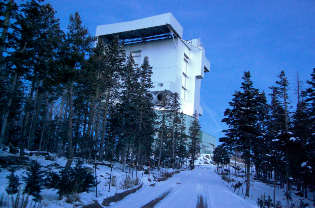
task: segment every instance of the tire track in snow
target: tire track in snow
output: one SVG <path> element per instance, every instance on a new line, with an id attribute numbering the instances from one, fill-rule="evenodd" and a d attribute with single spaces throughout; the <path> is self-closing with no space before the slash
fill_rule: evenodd
<path id="1" fill-rule="evenodd" d="M 173 189 L 169 189 L 169 190 L 165 192 L 161 195 L 155 199 L 151 201 L 145 205 L 140 208 L 152 208 L 167 196 L 172 190 Z"/>
<path id="2" fill-rule="evenodd" d="M 179 190 L 183 188 L 184 186 L 182 185 L 184 181 L 194 173 L 190 172 L 189 174 L 184 177 L 181 178 L 176 182 L 174 186 L 170 188 L 165 192 L 155 199 L 151 201 L 142 207 L 143 208 L 147 208 L 156 207 L 160 206 L 158 205 L 163 202 L 162 200 L 170 197 Z"/>

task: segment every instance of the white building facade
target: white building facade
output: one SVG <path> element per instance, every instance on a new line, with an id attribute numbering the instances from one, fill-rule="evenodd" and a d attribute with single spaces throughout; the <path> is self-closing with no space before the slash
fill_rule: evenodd
<path id="1" fill-rule="evenodd" d="M 155 86 L 151 91 L 155 97 L 153 103 L 158 104 L 160 96 L 159 95 L 165 91 L 174 93 L 177 92 L 180 96 L 181 109 L 187 116 L 192 116 L 196 110 L 199 115 L 203 115 L 203 110 L 200 104 L 200 99 L 201 81 L 204 77 L 205 72 L 209 72 L 210 68 L 210 64 L 205 55 L 205 51 L 201 44 L 200 40 L 196 39 L 185 41 L 182 39 L 183 33 L 183 29 L 171 13 L 160 15 L 133 21 L 107 25 L 102 25 L 97 27 L 96 36 L 103 38 L 105 41 L 110 40 L 117 36 L 124 42 L 124 50 L 128 56 L 131 52 L 137 64 L 141 64 L 145 56 L 149 57 L 150 64 L 153 68 L 153 74 L 151 78 Z"/>

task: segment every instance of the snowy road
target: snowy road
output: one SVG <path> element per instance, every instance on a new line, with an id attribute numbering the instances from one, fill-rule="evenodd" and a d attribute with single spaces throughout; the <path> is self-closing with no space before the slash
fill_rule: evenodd
<path id="1" fill-rule="evenodd" d="M 214 167 L 206 167 L 202 168 L 197 168 L 192 171 L 184 171 L 178 174 L 176 174 L 171 178 L 166 181 L 160 182 L 153 187 L 146 186 L 135 193 L 128 196 L 120 202 L 111 205 L 111 207 L 124 207 L 137 208 L 142 207 L 157 198 L 166 195 L 159 203 L 154 206 L 163 208 L 178 207 L 184 208 L 197 207 L 198 199 L 202 198 L 204 207 L 212 208 L 231 207 L 231 208 L 238 207 L 244 207 L 248 208 L 252 207 L 256 207 L 256 205 L 251 203 L 243 198 L 237 195 L 227 188 L 227 183 L 223 183 L 219 176 L 213 171 Z"/>

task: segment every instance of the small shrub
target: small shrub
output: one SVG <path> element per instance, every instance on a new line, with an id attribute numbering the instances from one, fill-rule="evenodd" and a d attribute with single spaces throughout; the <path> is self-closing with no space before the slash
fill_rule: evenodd
<path id="1" fill-rule="evenodd" d="M 74 176 L 75 187 L 75 191 L 76 193 L 89 192 L 91 188 L 95 186 L 95 178 L 92 174 L 92 173 L 87 172 L 87 169 L 83 168 L 82 163 L 83 165 L 83 161 L 82 160 L 78 160 L 73 172 Z"/>
<path id="2" fill-rule="evenodd" d="M 27 170 L 27 177 L 23 177 L 24 182 L 25 180 L 26 185 L 24 191 L 24 193 L 27 193 L 35 197 L 34 198 L 33 200 L 36 201 L 36 202 L 41 200 L 41 196 L 40 194 L 43 184 L 44 180 L 43 179 L 44 175 L 44 171 L 42 171 L 40 170 L 41 166 L 38 162 L 34 161 L 32 161 L 29 168 Z"/>
<path id="3" fill-rule="evenodd" d="M 47 176 L 46 176 L 44 184 L 46 188 L 51 188 L 58 189 L 58 181 L 60 181 L 60 177 L 57 173 L 50 171 L 51 172 L 47 172 Z"/>
<path id="4" fill-rule="evenodd" d="M 124 190 L 124 189 L 128 189 L 132 187 L 133 187 L 133 185 L 131 177 L 129 175 L 127 176 L 126 177 L 123 181 L 122 183 L 121 181 L 120 188 Z"/>
<path id="5" fill-rule="evenodd" d="M 58 191 L 57 193 L 59 194 L 60 199 L 62 199 L 62 196 L 68 196 L 74 192 L 74 188 L 73 177 L 72 178 L 73 172 L 72 174 L 73 170 L 72 168 L 65 168 L 60 171 L 60 179 L 57 183 L 57 187 Z"/>
<path id="6" fill-rule="evenodd" d="M 66 203 L 81 202 L 81 199 L 79 194 L 72 194 L 70 197 L 69 195 L 65 201 Z"/>
<path id="7" fill-rule="evenodd" d="M 308 203 L 304 203 L 304 202 L 301 198 L 300 201 L 299 208 L 304 208 L 309 207 L 309 204 Z"/>
<path id="8" fill-rule="evenodd" d="M 92 174 L 87 172 L 82 166 L 83 162 L 79 160 L 74 168 L 64 168 L 64 169 L 60 171 L 60 179 L 57 185 L 58 193 L 60 197 L 73 195 L 75 193 L 89 192 L 91 188 L 95 186 L 95 178 Z"/>
<path id="9" fill-rule="evenodd" d="M 15 172 L 15 168 L 11 169 L 11 174 L 8 176 L 7 177 L 9 180 L 9 184 L 6 190 L 9 195 L 16 194 L 18 192 L 18 188 L 21 183 L 19 181 L 19 177 L 14 174 Z"/>
<path id="10" fill-rule="evenodd" d="M 140 184 L 140 180 L 137 176 L 137 178 L 135 178 L 133 184 L 136 186 Z"/>
<path id="11" fill-rule="evenodd" d="M 44 205 L 40 202 L 32 202 L 29 205 L 29 195 L 27 194 L 21 194 L 21 190 L 20 188 L 15 196 L 13 195 L 9 197 L 8 195 L 4 195 L 4 192 L 2 195 L 0 199 L 0 207 L 21 208 L 42 208 L 43 206 Z"/>
<path id="12" fill-rule="evenodd" d="M 9 205 L 9 199 L 3 195 L 5 194 L 3 192 L 0 198 L 0 207 L 10 206 Z"/>
<path id="13" fill-rule="evenodd" d="M 236 181 L 232 178 L 231 180 L 227 175 L 222 175 L 222 179 L 227 182 L 230 183 L 230 182 L 234 182 Z"/>

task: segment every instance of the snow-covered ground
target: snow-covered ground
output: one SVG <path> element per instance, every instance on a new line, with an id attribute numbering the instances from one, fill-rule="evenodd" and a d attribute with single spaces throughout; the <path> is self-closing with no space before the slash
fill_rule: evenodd
<path id="1" fill-rule="evenodd" d="M 245 178 L 232 176 L 230 178 L 235 180 L 234 184 L 239 181 L 244 184 L 234 192 L 233 184 L 222 180 L 221 176 L 215 173 L 216 166 L 210 164 L 210 157 L 202 154 L 195 163 L 198 166 L 193 170 L 184 169 L 167 180 L 159 182 L 153 181 L 153 175 L 157 175 L 162 172 L 172 172 L 172 169 L 163 169 L 162 171 L 152 170 L 150 176 L 151 182 L 148 180 L 149 176 L 142 171 L 138 171 L 137 175 L 143 184 L 141 189 L 116 203 L 112 202 L 110 207 L 141 207 L 146 205 L 154 200 L 159 199 L 155 207 L 196 207 L 198 203 L 202 202 L 205 207 L 257 207 L 257 198 L 265 194 L 265 196 L 273 196 L 273 187 L 257 181 L 252 181 L 250 191 L 250 196 L 245 198 Z M 102 165 L 97 166 L 97 178 L 99 182 L 97 190 L 98 197 L 95 196 L 95 189 L 88 193 L 81 193 L 78 197 L 78 201 L 71 204 L 65 202 L 67 198 L 60 200 L 56 190 L 52 189 L 45 189 L 40 193 L 43 197 L 42 203 L 43 207 L 54 208 L 62 207 L 65 208 L 80 207 L 84 205 L 91 204 L 96 201 L 100 204 L 108 197 L 124 191 L 122 187 L 123 180 L 130 176 L 132 179 L 132 171 L 126 170 L 128 173 L 121 171 L 121 164 L 115 163 L 112 174 L 116 180 L 116 185 L 111 187 L 109 192 L 109 182 L 110 168 L 106 166 Z M 59 158 L 55 161 L 48 161 L 42 156 L 30 156 L 30 159 L 37 160 L 42 166 L 46 166 L 56 162 L 61 166 L 65 166 L 67 160 L 64 158 Z M 6 195 L 6 188 L 9 180 L 5 177 L 11 172 L 1 167 L 0 178 L 0 195 Z M 284 190 L 276 190 L 276 200 L 281 201 L 282 205 L 286 205 Z M 293 203 L 298 204 L 301 198 L 293 194 Z M 25 170 L 21 169 L 15 172 L 17 176 L 25 175 Z M 89 167 L 94 170 L 94 165 L 84 164 Z M 309 200 L 303 200 L 311 205 L 313 203 Z M 137 176 L 134 170 L 133 179 Z M 0 156 L 8 153 L 0 152 Z M 52 169 L 57 172 L 61 169 Z"/>

